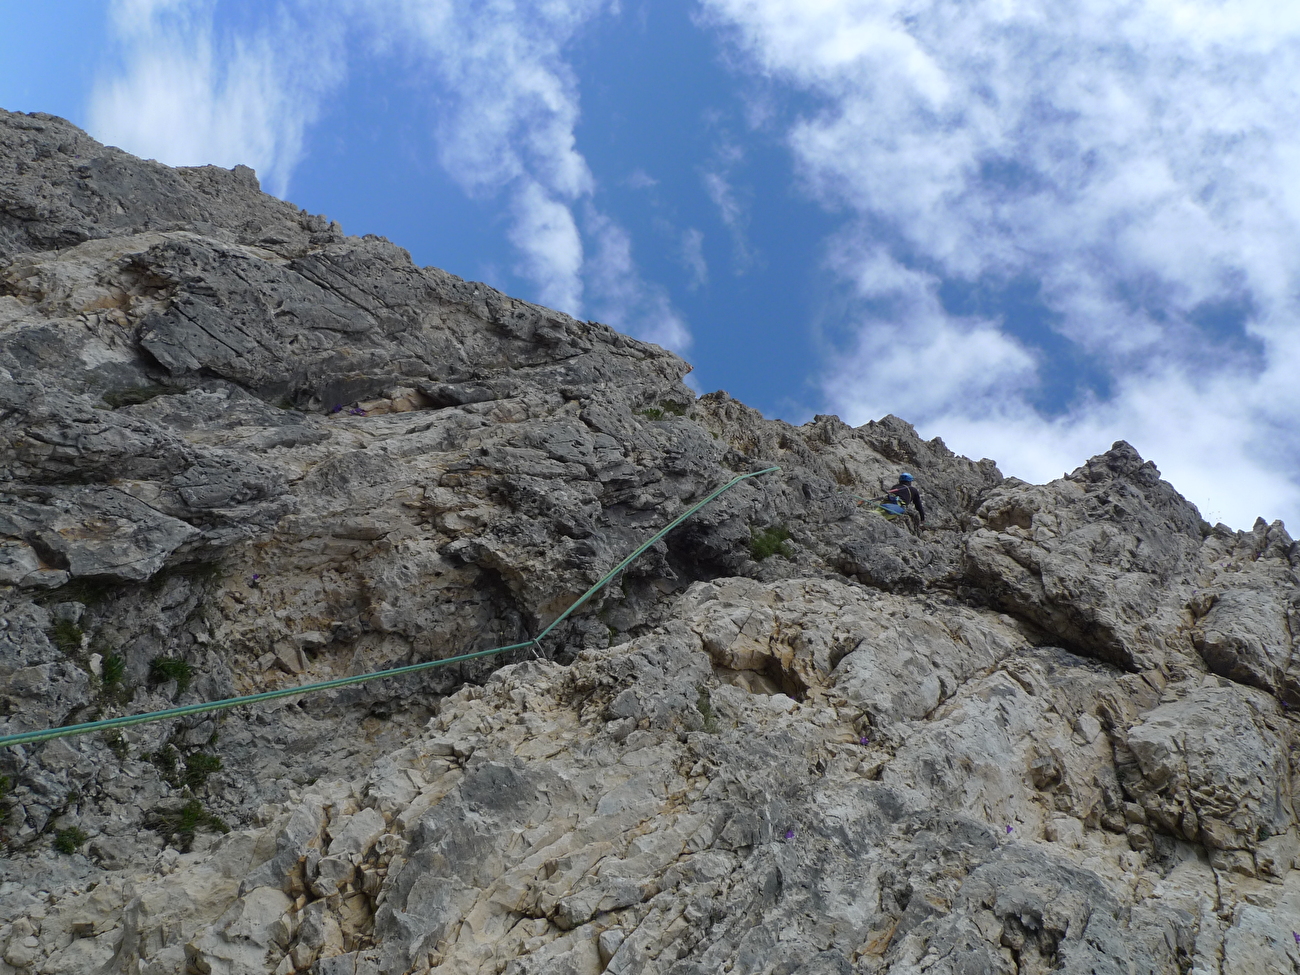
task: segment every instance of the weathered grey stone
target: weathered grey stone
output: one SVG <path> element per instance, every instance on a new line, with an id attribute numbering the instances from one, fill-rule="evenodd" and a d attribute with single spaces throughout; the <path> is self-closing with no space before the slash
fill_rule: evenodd
<path id="1" fill-rule="evenodd" d="M 287 884 L 300 861 L 317 841 L 324 826 L 325 818 L 321 806 L 317 804 L 298 805 L 274 838 L 274 854 L 242 880 L 241 889 L 245 891 L 267 886 L 281 887 Z"/>
<path id="2" fill-rule="evenodd" d="M 115 582 L 142 581 L 156 573 L 177 548 L 200 533 L 197 529 L 112 489 L 82 488 L 48 492 L 38 503 L 0 494 L 0 531 L 43 551 L 76 578 L 96 578 Z"/>
<path id="3" fill-rule="evenodd" d="M 213 927 L 185 946 L 187 965 L 199 971 L 205 970 L 213 975 L 241 975 L 275 968 L 269 963 L 276 948 L 282 949 L 287 930 L 281 921 L 293 903 L 282 891 L 269 887 L 258 887 L 246 893 L 227 910 Z"/>
<path id="4" fill-rule="evenodd" d="M 329 855 L 337 857 L 357 857 L 369 851 L 386 828 L 384 817 L 374 808 L 365 808 L 336 824 L 331 824 L 330 829 L 331 839 L 329 845 Z"/>
<path id="5" fill-rule="evenodd" d="M 1263 696 L 1230 684 L 1216 686 L 1214 677 L 1184 699 L 1155 708 L 1127 733 L 1127 745 L 1136 760 L 1137 775 L 1130 772 L 1124 779 L 1125 787 L 1145 809 L 1148 817 L 1167 831 L 1215 849 L 1255 849 L 1259 839 L 1289 831 L 1296 821 L 1290 793 L 1287 753 L 1276 724 L 1267 719 L 1270 709 Z"/>
<path id="6" fill-rule="evenodd" d="M 969 577 L 1009 611 L 1040 627 L 1062 646 L 1138 671 L 1166 665 L 1169 656 L 1183 649 L 1179 634 L 1183 606 L 1179 594 L 1186 583 L 1201 541 L 1197 511 L 1160 478 L 1153 464 L 1143 461 L 1128 443 L 1120 442 L 1068 476 L 1041 487 L 1011 481 L 989 492 L 976 514 L 983 527 L 969 535 L 966 545 Z"/>
<path id="7" fill-rule="evenodd" d="M 42 567 L 39 557 L 31 546 L 23 542 L 11 539 L 0 543 L 0 584 L 9 585 L 21 585 L 26 578 L 34 574 Z"/>

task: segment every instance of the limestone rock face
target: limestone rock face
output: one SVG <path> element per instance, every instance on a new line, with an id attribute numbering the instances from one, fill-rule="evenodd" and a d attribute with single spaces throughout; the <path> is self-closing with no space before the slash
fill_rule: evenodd
<path id="1" fill-rule="evenodd" d="M 3 751 L 0 972 L 263 973 L 803 973 L 1251 973 L 1300 971 L 1300 853 L 1294 781 L 1300 684 L 1300 549 L 1278 522 L 1241 533 L 1210 525 L 1125 442 L 1047 486 L 1003 478 L 992 461 L 967 461 L 893 416 L 854 429 L 826 415 L 799 427 L 769 420 L 720 392 L 698 397 L 682 381 L 690 367 L 667 351 L 412 262 L 404 250 L 261 194 L 251 169 L 172 169 L 101 146 L 60 118 L 0 113 L 0 734 L 160 709 L 528 641 L 649 535 L 738 473 L 782 467 L 737 486 L 654 546 L 535 649 L 295 699 Z M 931 518 L 919 534 L 863 505 L 904 468 L 917 475 Z"/>

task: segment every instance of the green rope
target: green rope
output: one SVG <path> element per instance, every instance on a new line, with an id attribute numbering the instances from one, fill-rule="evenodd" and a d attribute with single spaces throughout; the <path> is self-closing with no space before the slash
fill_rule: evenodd
<path id="1" fill-rule="evenodd" d="M 166 720 L 293 696 L 320 692 L 385 678 L 394 677 L 535 646 L 639 556 L 662 539 L 672 530 L 724 493 L 744 480 L 780 470 L 778 465 L 766 469 L 737 476 L 680 515 L 646 541 L 604 576 L 531 640 L 524 642 L 386 670 L 210 702 L 203 702 L 146 713 L 0 737 L 0 747 L 29 744 L 60 738 Z"/>

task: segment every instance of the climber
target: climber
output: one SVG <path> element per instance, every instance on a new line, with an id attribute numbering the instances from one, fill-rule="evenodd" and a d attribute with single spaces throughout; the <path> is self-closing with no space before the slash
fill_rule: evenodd
<path id="1" fill-rule="evenodd" d="M 912 474 L 904 472 L 899 475 L 898 484 L 888 490 L 887 496 L 906 510 L 909 519 L 918 529 L 924 526 L 925 514 L 920 492 L 914 483 L 915 479 Z"/>

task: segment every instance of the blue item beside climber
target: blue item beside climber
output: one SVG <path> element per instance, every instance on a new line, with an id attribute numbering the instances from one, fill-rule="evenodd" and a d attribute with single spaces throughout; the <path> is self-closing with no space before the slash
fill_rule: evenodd
<path id="1" fill-rule="evenodd" d="M 915 478 L 910 473 L 904 472 L 899 475 L 898 484 L 888 490 L 887 496 L 903 509 L 902 513 L 907 510 L 909 506 L 915 510 L 918 522 L 923 525 L 925 521 L 925 514 L 921 494 L 914 484 Z"/>

